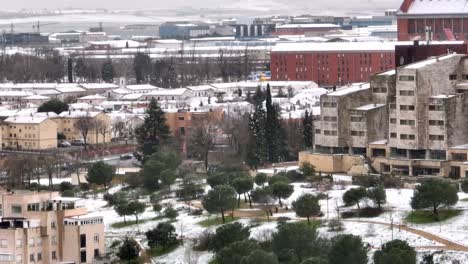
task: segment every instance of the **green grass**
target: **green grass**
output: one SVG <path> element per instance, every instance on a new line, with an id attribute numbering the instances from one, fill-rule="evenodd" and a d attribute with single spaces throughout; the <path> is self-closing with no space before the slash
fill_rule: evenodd
<path id="1" fill-rule="evenodd" d="M 148 250 L 147 252 L 148 254 L 149 255 L 153 257 L 158 257 L 172 252 L 178 248 L 180 244 L 180 242 L 177 243 L 167 248 L 160 247 L 162 246 L 157 246 Z"/>
<path id="2" fill-rule="evenodd" d="M 460 201 L 467 202 L 468 202 L 468 198 L 463 198 L 465 199 L 460 199 Z"/>
<path id="3" fill-rule="evenodd" d="M 111 224 L 111 227 L 116 228 L 122 228 L 132 226 L 137 224 L 135 220 L 127 220 L 126 222 L 122 221 Z M 151 221 L 159 220 L 165 218 L 162 216 L 158 216 L 156 217 L 155 217 L 147 219 L 143 219 L 139 220 L 139 224 L 142 224 Z"/>
<path id="4" fill-rule="evenodd" d="M 310 219 L 310 228 L 316 229 L 317 228 L 321 225 L 321 221 L 319 220 Z M 306 220 L 301 220 L 303 221 L 298 221 L 305 224 L 306 225 L 308 225 L 308 221 Z"/>
<path id="5" fill-rule="evenodd" d="M 221 225 L 223 224 L 222 219 L 221 217 L 210 217 L 210 218 L 203 220 L 197 223 L 199 225 L 203 227 L 207 227 Z M 236 221 L 240 218 L 236 217 L 233 218 L 229 216 L 225 216 L 225 222 L 224 224 Z"/>
<path id="6" fill-rule="evenodd" d="M 440 221 L 444 221 L 446 220 L 460 215 L 462 212 L 461 210 L 447 209 L 440 209 L 442 210 L 438 210 L 438 216 L 439 220 L 436 218 L 432 211 L 418 211 L 410 212 L 405 218 L 406 221 L 412 223 L 421 224 L 434 223 Z"/>

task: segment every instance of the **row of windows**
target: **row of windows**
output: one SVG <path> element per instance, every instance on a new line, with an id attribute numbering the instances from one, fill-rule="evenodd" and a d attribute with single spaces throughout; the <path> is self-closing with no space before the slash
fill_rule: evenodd
<path id="1" fill-rule="evenodd" d="M 337 131 L 333 130 L 324 130 L 324 135 L 331 136 L 335 136 L 337 135 Z"/>
<path id="2" fill-rule="evenodd" d="M 429 105 L 429 111 L 443 111 L 443 106 L 441 105 Z"/>
<path id="3" fill-rule="evenodd" d="M 323 116 L 323 121 L 328 122 L 335 122 L 337 121 L 337 117 L 335 116 Z"/>
<path id="4" fill-rule="evenodd" d="M 409 125 L 414 126 L 415 124 L 415 120 L 407 120 L 404 119 L 400 120 L 400 125 Z"/>
<path id="5" fill-rule="evenodd" d="M 373 93 L 387 93 L 387 88 L 383 87 L 375 87 L 372 89 Z"/>
<path id="6" fill-rule="evenodd" d="M 415 106 L 413 105 L 400 105 L 400 110 L 405 111 L 413 111 L 415 110 Z"/>
<path id="7" fill-rule="evenodd" d="M 400 134 L 400 139 L 403 140 L 413 140 L 415 139 L 415 135 L 411 134 Z M 429 140 L 436 141 L 443 141 L 444 139 L 444 135 L 429 135 Z M 390 133 L 390 137 L 392 138 L 396 138 L 397 137 L 397 133 Z"/>
<path id="8" fill-rule="evenodd" d="M 365 132 L 363 131 L 356 131 L 352 130 L 351 132 L 351 136 L 364 136 L 365 134 Z"/>
<path id="9" fill-rule="evenodd" d="M 400 90 L 399 94 L 401 95 L 399 96 L 414 96 L 414 91 L 408 90 Z"/>
<path id="10" fill-rule="evenodd" d="M 399 77 L 399 81 L 414 81 L 415 79 L 415 77 L 410 75 L 400 75 Z"/>
<path id="11" fill-rule="evenodd" d="M 411 134 L 400 134 L 400 139 L 403 140 L 413 140 L 415 139 L 415 135 Z"/>
<path id="12" fill-rule="evenodd" d="M 323 102 L 323 107 L 326 108 L 336 108 L 337 104 L 336 102 Z"/>
<path id="13" fill-rule="evenodd" d="M 364 122 L 365 120 L 365 118 L 361 116 L 351 116 L 350 119 L 351 122 Z"/>
<path id="14" fill-rule="evenodd" d="M 444 136 L 442 135 L 429 135 L 429 140 L 439 141 L 443 141 L 444 140 Z"/>

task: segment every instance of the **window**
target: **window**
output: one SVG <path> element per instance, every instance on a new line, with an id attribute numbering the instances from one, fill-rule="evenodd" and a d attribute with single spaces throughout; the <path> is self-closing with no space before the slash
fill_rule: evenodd
<path id="1" fill-rule="evenodd" d="M 180 127 L 180 135 L 185 136 L 185 127 Z"/>
<path id="2" fill-rule="evenodd" d="M 8 244 L 7 246 L 7 240 L 5 239 L 1 239 L 0 242 L 0 248 L 7 248 Z"/>
<path id="3" fill-rule="evenodd" d="M 333 130 L 324 130 L 324 135 L 331 136 L 335 136 L 337 135 L 337 131 Z"/>
<path id="4" fill-rule="evenodd" d="M 397 136 L 397 134 L 395 133 L 390 133 L 390 137 L 392 138 L 396 138 Z"/>
<path id="5" fill-rule="evenodd" d="M 443 106 L 441 105 L 429 105 L 429 111 L 441 111 L 443 110 Z"/>
<path id="6" fill-rule="evenodd" d="M 321 130 L 320 129 L 316 129 L 315 132 L 315 134 L 320 134 L 321 132 Z"/>
<path id="7" fill-rule="evenodd" d="M 52 255 L 51 253 L 52 257 L 52 259 L 55 260 L 57 259 L 56 251 L 52 251 Z"/>
<path id="8" fill-rule="evenodd" d="M 86 234 L 81 234 L 80 237 L 80 248 L 85 248 L 86 246 Z"/>
<path id="9" fill-rule="evenodd" d="M 429 135 L 429 140 L 438 141 L 442 141 L 444 140 L 444 136 L 442 135 Z"/>
<path id="10" fill-rule="evenodd" d="M 35 262 L 35 258 L 34 254 L 30 254 L 29 260 L 31 261 L 29 262 Z"/>
<path id="11" fill-rule="evenodd" d="M 415 106 L 413 105 L 400 105 L 400 110 L 405 111 L 413 111 L 415 110 Z"/>
<path id="12" fill-rule="evenodd" d="M 334 108 L 338 105 L 334 102 L 323 102 L 323 107 L 326 108 Z"/>
<path id="13" fill-rule="evenodd" d="M 94 258 L 97 258 L 101 255 L 99 253 L 99 249 L 94 249 Z"/>
<path id="14" fill-rule="evenodd" d="M 94 242 L 97 242 L 95 243 L 99 242 L 99 234 L 94 234 Z"/>
<path id="15" fill-rule="evenodd" d="M 51 228 L 54 229 L 56 228 L 56 224 L 55 221 L 52 221 L 51 224 Z"/>
<path id="16" fill-rule="evenodd" d="M 366 121 L 364 119 L 364 117 L 358 116 L 351 116 L 350 118 L 351 122 L 362 122 Z"/>
<path id="17" fill-rule="evenodd" d="M 429 120 L 429 126 L 444 126 L 444 121 L 442 120 Z"/>
<path id="18" fill-rule="evenodd" d="M 37 261 L 41 261 L 42 259 L 42 253 L 40 252 L 38 253 L 37 254 Z"/>
<path id="19" fill-rule="evenodd" d="M 36 245 L 38 246 L 42 246 L 42 238 L 36 238 Z"/>
<path id="20" fill-rule="evenodd" d="M 413 77 L 415 76 L 401 75 L 399 77 L 399 81 L 414 81 L 415 78 Z"/>
<path id="21" fill-rule="evenodd" d="M 17 248 L 21 248 L 22 246 L 22 239 L 16 239 L 16 246 Z"/>
<path id="22" fill-rule="evenodd" d="M 53 245 L 57 243 L 56 236 L 51 236 L 51 244 L 53 244 Z"/>
<path id="23" fill-rule="evenodd" d="M 387 93 L 387 88 L 383 87 L 375 87 L 372 89 L 373 93 Z"/>
<path id="24" fill-rule="evenodd" d="M 404 119 L 400 120 L 400 125 L 415 125 L 415 120 L 402 120 Z"/>
<path id="25" fill-rule="evenodd" d="M 335 116 L 324 116 L 323 119 L 323 121 L 328 122 L 335 122 L 337 121 L 337 117 Z"/>
<path id="26" fill-rule="evenodd" d="M 21 205 L 12 205 L 11 208 L 13 214 L 20 214 L 22 213 L 22 209 Z"/>
<path id="27" fill-rule="evenodd" d="M 184 116 L 180 116 L 179 115 L 178 120 L 183 121 L 184 120 Z"/>
<path id="28" fill-rule="evenodd" d="M 396 124 L 396 118 L 390 118 L 390 123 L 392 124 Z"/>
<path id="29" fill-rule="evenodd" d="M 16 254 L 16 259 L 17 263 L 22 263 L 22 256 L 23 255 L 19 254 L 17 256 Z"/>
<path id="30" fill-rule="evenodd" d="M 27 207 L 27 211 L 39 211 L 40 209 L 39 210 L 40 204 L 38 203 L 31 203 L 33 204 L 28 204 Z"/>
<path id="31" fill-rule="evenodd" d="M 400 96 L 414 96 L 414 91 L 408 90 L 400 90 Z"/>
<path id="32" fill-rule="evenodd" d="M 415 139 L 415 135 L 409 134 L 400 134 L 400 139 L 403 140 L 413 140 Z"/>
<path id="33" fill-rule="evenodd" d="M 351 131 L 351 135 L 354 136 L 364 136 L 365 132 L 364 134 L 364 131 Z"/>
<path id="34" fill-rule="evenodd" d="M 450 74 L 449 76 L 449 80 L 457 80 L 457 75 L 455 74 Z"/>
<path id="35" fill-rule="evenodd" d="M 30 238 L 29 241 L 28 245 L 31 247 L 34 247 L 34 238 Z"/>
<path id="36" fill-rule="evenodd" d="M 80 262 L 82 263 L 86 263 L 86 251 L 81 251 L 80 254 Z"/>

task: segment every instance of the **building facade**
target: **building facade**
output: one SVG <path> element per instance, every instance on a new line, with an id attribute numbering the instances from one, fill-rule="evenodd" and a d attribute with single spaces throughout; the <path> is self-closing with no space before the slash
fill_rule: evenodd
<path id="1" fill-rule="evenodd" d="M 15 116 L 7 118 L 0 127 L 2 140 L 1 144 L 3 149 L 26 150 L 39 150 L 52 149 L 57 147 L 57 124 L 46 116 L 31 115 L 29 116 Z"/>
<path id="2" fill-rule="evenodd" d="M 271 79 L 274 81 L 313 81 L 322 86 L 341 86 L 352 83 L 359 82 L 368 81 L 371 75 L 394 68 L 395 62 L 395 43 L 387 42 L 352 42 L 348 43 L 340 42 L 334 43 L 307 43 L 279 44 L 272 50 L 270 66 L 271 72 Z"/>
<path id="3" fill-rule="evenodd" d="M 96 263 L 104 256 L 105 248 L 104 226 L 102 217 L 95 217 L 87 216 L 87 211 L 84 205 L 84 201 L 79 198 L 70 198 L 62 197 L 56 192 L 6 191 L 0 190 L 0 262 L 8 264 L 29 263 L 43 264 L 50 263 Z"/>
<path id="4" fill-rule="evenodd" d="M 466 40 L 468 36 L 468 9 L 466 0 L 455 1 L 443 0 L 431 1 L 433 0 L 404 0 L 400 8 L 397 13 L 398 40 L 402 41 L 411 40 Z"/>
<path id="5" fill-rule="evenodd" d="M 87 144 L 94 144 L 109 143 L 111 140 L 111 120 L 110 116 L 102 112 L 98 112 L 75 110 L 77 111 L 70 111 L 62 112 L 59 116 L 52 119 L 57 125 L 57 132 L 63 134 L 66 140 L 84 140 L 83 134 L 83 130 L 87 129 L 86 138 Z"/>

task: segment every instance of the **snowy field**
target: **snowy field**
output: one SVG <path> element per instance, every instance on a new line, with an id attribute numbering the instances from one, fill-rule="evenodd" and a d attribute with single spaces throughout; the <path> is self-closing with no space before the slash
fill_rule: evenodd
<path id="1" fill-rule="evenodd" d="M 395 224 L 403 223 L 405 215 L 411 211 L 409 203 L 414 190 L 406 189 L 387 189 L 387 203 L 385 207 L 387 211 L 378 217 L 370 218 L 350 218 L 343 221 L 345 230 L 339 233 L 347 233 L 361 236 L 364 242 L 370 244 L 370 255 L 384 243 L 392 240 L 392 233 L 394 239 L 406 240 L 410 245 L 417 248 L 419 259 L 425 253 L 436 252 L 429 247 L 443 246 L 436 242 L 406 231 L 400 230 L 396 227 L 392 230 L 386 225 L 357 222 L 352 221 L 361 220 L 390 223 L 392 217 Z M 191 249 L 193 240 L 197 238 L 206 229 L 197 224 L 208 217 L 208 215 L 198 216 L 189 215 L 185 204 L 179 203 L 173 199 L 165 199 L 160 204 L 172 204 L 179 211 L 179 215 L 173 224 L 179 236 L 183 236 L 186 240 L 184 244 L 170 254 L 154 259 L 158 263 L 178 264 L 183 263 L 208 263 L 213 254 L 209 252 L 195 252 Z M 138 218 L 144 222 L 137 226 L 136 225 L 122 228 L 113 228 L 111 224 L 123 221 L 123 217 L 118 216 L 112 207 L 106 207 L 107 202 L 102 199 L 102 193 L 95 199 L 87 199 L 87 205 L 91 214 L 104 216 L 106 234 L 110 240 L 122 238 L 126 236 L 132 236 L 145 244 L 144 232 L 157 226 L 158 223 L 169 220 L 162 218 L 152 220 L 160 215 L 148 206 L 146 211 Z M 466 230 L 468 223 L 468 212 L 464 211 L 461 215 L 439 224 L 405 224 L 416 229 L 422 230 L 458 243 L 463 244 L 468 240 L 468 234 Z M 324 214 L 323 219 L 332 219 L 337 217 L 336 206 L 343 205 L 341 197 L 346 190 L 357 186 L 338 186 L 328 192 L 329 198 L 327 211 L 327 200 L 321 200 L 321 209 Z M 255 222 L 256 226 L 251 229 L 251 237 L 260 240 L 269 239 L 276 228 L 276 221 L 264 222 L 256 222 L 250 219 L 240 219 L 242 223 L 248 225 Z M 447 251 L 442 254 L 434 254 L 435 263 L 452 264 L 452 260 L 459 260 L 463 263 L 468 263 L 468 253 Z M 305 193 L 318 194 L 317 190 L 307 187 L 307 183 L 294 183 L 294 193 L 283 203 L 289 207 L 301 195 Z M 319 234 L 324 237 L 333 237 L 338 233 L 329 231 L 325 224 L 318 228 Z M 296 218 L 294 211 L 283 213 L 274 214 L 274 217 L 288 217 L 292 219 Z M 468 208 L 468 202 L 460 201 L 455 208 L 464 209 Z M 111 193 L 117 192 L 122 186 L 110 188 Z M 459 193 L 459 199 L 467 198 L 467 194 Z M 130 215 L 126 220 L 135 220 Z M 207 228 L 214 231 L 216 226 Z M 366 203 L 362 201 L 362 207 Z"/>

